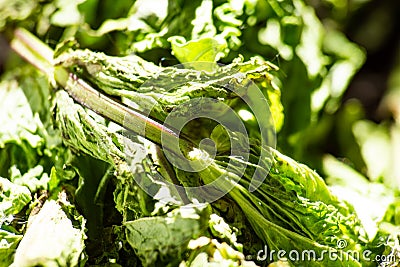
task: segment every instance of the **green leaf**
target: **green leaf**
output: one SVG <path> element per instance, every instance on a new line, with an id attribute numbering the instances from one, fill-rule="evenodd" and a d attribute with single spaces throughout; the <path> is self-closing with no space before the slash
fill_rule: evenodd
<path id="1" fill-rule="evenodd" d="M 174 36 L 167 39 L 171 44 L 173 54 L 181 63 L 192 62 L 217 62 L 220 58 L 225 56 L 226 52 L 227 44 L 224 39 L 207 37 L 195 40 L 186 41 L 184 37 L 180 36 Z"/>
<path id="2" fill-rule="evenodd" d="M 32 111 L 28 101 L 18 82 L 10 77 L 7 79 L 3 79 L 0 84 L 0 123 L 2 126 L 0 132 L 0 147 L 4 147 L 7 142 L 21 143 L 25 141 L 33 148 L 39 147 L 43 141 L 43 138 L 37 134 L 38 129 L 41 123 L 38 117 Z M 34 154 L 34 151 L 30 152 Z"/>
<path id="3" fill-rule="evenodd" d="M 30 216 L 28 226 L 26 232 L 15 253 L 14 262 L 11 266 L 51 266 L 79 266 L 85 261 L 83 253 L 85 236 L 84 231 L 84 219 L 81 219 L 77 228 L 75 228 L 71 220 L 67 215 L 71 216 L 71 214 L 66 214 L 60 205 L 54 199 L 46 202 L 40 210 L 38 214 Z M 65 201 L 62 205 L 68 205 Z"/>
<path id="4" fill-rule="evenodd" d="M 6 231 L 7 230 L 0 229 L 0 241 L 1 239 L 0 246 L 0 267 L 9 267 L 10 265 L 13 261 L 13 257 L 16 249 L 19 243 L 22 238 L 22 235 L 20 235 Z"/>
<path id="5" fill-rule="evenodd" d="M 239 178 L 234 171 L 227 172 L 224 168 L 223 156 L 220 161 L 215 161 L 205 169 L 198 173 L 205 184 L 216 183 L 216 187 L 227 192 L 241 208 L 259 237 L 268 245 L 269 249 L 282 249 L 286 251 L 295 250 L 299 252 L 311 249 L 321 258 L 325 250 L 340 254 L 346 259 L 337 262 L 337 266 L 348 264 L 352 266 L 361 266 L 357 259 L 353 258 L 346 251 L 356 251 L 360 253 L 365 249 L 365 239 L 359 219 L 354 215 L 352 207 L 346 203 L 338 200 L 330 191 L 320 176 L 306 166 L 293 160 L 273 149 L 256 146 L 252 152 L 252 156 L 260 155 L 257 149 L 266 149 L 269 153 L 264 153 L 264 157 L 255 167 L 249 163 L 244 176 Z M 260 175 L 268 175 L 263 183 L 251 194 L 248 190 L 251 181 L 254 169 L 258 170 L 269 167 L 269 172 L 264 169 Z M 336 251 L 337 240 L 345 240 L 347 246 Z M 207 161 L 205 157 L 200 155 L 192 159 Z M 318 261 L 313 261 L 312 266 L 321 266 Z M 324 265 L 329 262 L 329 258 L 323 258 Z M 233 156 L 229 160 L 236 160 Z"/>
<path id="6" fill-rule="evenodd" d="M 129 221 L 124 224 L 126 228 L 126 235 L 127 241 L 136 251 L 144 266 L 152 266 L 157 263 L 166 262 L 170 264 L 175 263 L 179 263 L 183 253 L 186 249 L 187 245 L 190 240 L 199 236 L 208 228 L 208 220 L 210 213 L 210 209 L 208 205 L 196 206 L 198 207 L 183 206 L 170 212 L 165 216 L 158 216 L 142 218 L 134 221 Z"/>
<path id="7" fill-rule="evenodd" d="M 29 169 L 24 175 L 21 175 L 20 171 L 15 167 L 17 166 L 12 166 L 10 170 L 11 174 L 11 176 L 10 180 L 14 183 L 16 184 L 25 186 L 29 188 L 29 189 L 32 193 L 37 191 L 41 189 L 47 189 L 47 183 L 48 183 L 50 178 L 49 178 L 48 174 L 43 172 L 44 170 L 42 165 L 38 165 L 33 168 Z"/>
<path id="8" fill-rule="evenodd" d="M 65 2 L 61 1 L 55 1 L 55 6 L 56 6 L 58 10 L 51 16 L 51 23 L 54 25 L 64 27 L 74 25 L 78 25 L 82 22 L 82 18 L 77 6 L 86 0 L 74 0 L 72 1 Z"/>
<path id="9" fill-rule="evenodd" d="M 19 213 L 31 200 L 31 193 L 27 187 L 15 184 L 4 178 L 0 177 L 0 218 L 3 218 L 4 216 L 13 215 Z"/>

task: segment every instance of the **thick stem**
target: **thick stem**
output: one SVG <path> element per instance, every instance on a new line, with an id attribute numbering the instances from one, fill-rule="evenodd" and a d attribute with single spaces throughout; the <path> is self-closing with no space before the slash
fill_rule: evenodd
<path id="1" fill-rule="evenodd" d="M 14 31 L 14 38 L 11 43 L 11 48 L 16 52 L 23 58 L 45 74 L 52 79 L 52 74 L 53 66 L 52 62 L 53 58 L 53 50 L 33 35 L 24 29 L 20 28 Z"/>

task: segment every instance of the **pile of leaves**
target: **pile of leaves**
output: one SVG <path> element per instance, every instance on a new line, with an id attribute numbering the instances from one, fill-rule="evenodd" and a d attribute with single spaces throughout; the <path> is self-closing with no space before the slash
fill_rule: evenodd
<path id="1" fill-rule="evenodd" d="M 357 116 L 358 104 L 348 105 L 337 114 L 353 126 L 355 142 L 367 169 L 363 174 L 332 156 L 311 155 L 306 149 L 310 141 L 326 134 L 326 119 L 339 110 L 342 97 L 351 79 L 365 60 L 364 52 L 338 31 L 323 25 L 311 7 L 301 0 L 283 1 L 268 0 L 210 1 L 96 1 L 92 0 L 54 1 L 18 1 L 0 3 L 0 29 L 15 52 L 10 52 L 0 81 L 0 266 L 336 266 L 396 266 L 400 263 L 399 226 L 398 173 L 394 163 L 383 164 L 375 155 L 397 154 L 399 126 L 397 116 L 394 124 L 377 126 Z M 189 122 L 178 135 L 172 127 L 162 125 L 179 106 L 187 116 L 209 108 L 204 98 L 224 106 L 214 114 L 223 119 L 228 107 L 239 115 L 246 132 L 225 128 L 213 121 L 200 118 Z M 184 159 L 172 152 L 179 160 L 189 159 L 190 171 L 168 162 L 169 145 L 177 139 Z M 297 161 L 313 162 L 321 167 L 325 180 L 311 168 Z M 251 103 L 242 100 L 252 93 L 266 101 Z M 213 141 L 215 156 L 203 142 L 205 137 Z M 234 148 L 237 153 L 248 150 L 248 158 L 231 155 Z M 394 74 L 393 84 L 399 83 Z"/>

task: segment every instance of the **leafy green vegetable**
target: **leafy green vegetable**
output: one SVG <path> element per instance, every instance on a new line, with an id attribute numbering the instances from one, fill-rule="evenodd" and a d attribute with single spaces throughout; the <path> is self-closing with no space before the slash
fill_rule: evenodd
<path id="1" fill-rule="evenodd" d="M 264 81 L 263 87 L 266 95 L 276 94 L 278 99 L 270 99 L 270 105 L 277 110 L 276 120 L 282 124 L 282 109 L 279 99 L 279 89 L 273 87 L 267 82 L 274 77 L 270 73 L 276 66 L 254 57 L 250 61 L 244 62 L 240 59 L 229 65 L 220 67 L 218 73 L 207 73 L 203 71 L 192 70 L 191 68 L 180 70 L 173 68 L 161 68 L 136 56 L 118 57 L 112 57 L 87 50 L 75 50 L 60 54 L 56 60 L 56 64 L 67 68 L 79 66 L 82 77 L 87 79 L 95 84 L 107 94 L 127 98 L 133 101 L 144 101 L 139 108 L 143 109 L 152 107 L 152 116 L 161 120 L 165 118 L 170 110 L 191 98 L 203 96 L 225 99 L 232 102 L 236 94 L 242 94 L 246 92 L 235 92 L 236 89 L 244 89 L 234 86 L 231 90 L 223 87 L 233 82 L 238 70 L 244 74 L 242 78 L 257 81 Z M 197 88 L 195 82 L 208 81 L 203 87 Z M 189 77 L 193 85 L 189 87 L 182 87 Z M 150 87 L 156 87 L 157 93 L 151 92 Z M 174 80 L 170 81 L 171 74 Z M 148 83 L 145 81 L 155 79 Z M 165 84 L 166 80 L 170 84 Z"/>
<path id="2" fill-rule="evenodd" d="M 273 150 L 267 150 L 265 154 L 272 156 L 272 163 L 267 163 L 271 158 L 261 159 L 265 167 L 271 164 L 271 170 L 267 184 L 262 184 L 257 196 L 246 193 L 244 188 L 248 188 L 253 169 L 249 171 L 246 182 L 238 177 L 232 179 L 244 184 L 240 186 L 236 185 L 229 193 L 242 209 L 247 216 L 253 218 L 250 222 L 260 237 L 271 246 L 273 244 L 278 248 L 284 246 L 286 241 L 271 241 L 271 233 L 262 229 L 264 224 L 292 226 L 291 230 L 312 239 L 299 241 L 300 245 L 305 243 L 312 247 L 312 240 L 319 241 L 322 245 L 335 246 L 343 237 L 349 245 L 346 250 L 355 249 L 359 242 L 364 242 L 362 236 L 359 237 L 358 229 L 361 228 L 360 222 L 352 214 L 352 209 L 333 197 L 320 177 L 303 165 L 299 165 L 290 159 Z M 114 81 L 112 77 L 112 68 L 107 68 L 109 78 L 101 74 L 102 67 L 105 63 L 98 65 L 96 74 L 91 70 L 96 62 L 95 57 L 86 63 L 79 63 L 82 59 L 90 57 L 77 50 L 73 56 L 63 60 L 68 66 L 79 58 L 78 65 L 85 67 L 86 71 L 83 75 L 93 73 L 98 76 L 94 78 L 89 76 L 90 80 L 97 83 L 107 93 L 114 94 L 115 86 L 109 86 L 106 82 L 100 83 L 98 81 Z M 198 173 L 205 184 L 213 183 L 216 177 L 227 175 L 231 180 L 235 173 L 224 173 L 218 164 L 224 166 L 224 157 L 220 155 L 221 161 Z M 144 87 L 131 88 L 137 92 L 137 101 L 144 94 L 151 92 Z M 218 187 L 224 190 L 230 186 L 231 181 L 226 179 L 225 184 L 218 181 Z M 174 90 L 174 99 L 180 99 L 180 95 L 186 95 L 185 91 Z M 123 86 L 124 76 L 122 71 L 113 71 L 120 75 L 120 86 Z M 252 156 L 258 158 L 262 150 L 267 148 L 261 147 L 261 150 L 254 150 Z M 253 207 L 253 203 L 265 203 L 262 209 Z M 295 239 L 301 239 L 296 233 L 286 233 Z M 267 205 L 281 210 L 272 212 Z M 348 256 L 351 262 L 357 266 L 357 261 Z M 157 87 L 152 85 L 152 95 L 156 92 Z M 112 58 L 116 62 L 114 66 L 118 66 L 118 58 Z M 276 225 L 276 232 L 272 231 L 275 235 L 280 227 Z M 124 97 L 130 96 L 128 90 Z M 279 195 L 279 201 L 273 200 Z M 87 51 L 86 54 L 96 56 Z M 322 251 L 324 247 L 320 247 L 318 251 Z M 184 185 L 186 180 L 180 180 Z M 163 111 L 161 106 L 159 114 Z M 294 202 L 298 204 L 287 205 Z M 275 187 L 275 192 L 270 189 Z M 130 76 L 135 72 L 129 72 Z M 161 86 L 159 92 L 163 92 Z M 268 174 L 267 169 L 263 171 Z M 74 145 L 78 147 L 79 143 Z M 195 159 L 204 159 L 200 157 Z M 162 116 L 158 115 L 161 120 Z"/>
<path id="3" fill-rule="evenodd" d="M 338 160 L 308 149 L 328 136 L 344 93 L 352 77 L 365 60 L 364 52 L 339 32 L 332 21 L 321 21 L 312 7 L 302 0 L 284 1 L 269 0 L 205 1 L 112 1 L 76 0 L 67 2 L 51 1 L 0 2 L 0 29 L 7 38 L 14 38 L 10 46 L 43 74 L 10 57 L 0 84 L 0 177 L 1 266 L 84 266 L 112 265 L 119 266 L 256 266 L 250 259 L 261 265 L 282 266 L 373 266 L 377 263 L 356 257 L 367 251 L 372 256 L 393 256 L 382 261 L 383 266 L 398 264 L 398 227 L 397 170 L 394 159 L 376 160 L 376 155 L 396 155 L 398 127 L 362 121 L 361 107 L 351 105 L 339 115 L 346 122 L 340 136 L 348 141 L 342 141 L 340 152 L 357 157 L 355 166 L 375 182 L 369 182 L 364 176 Z M 202 118 L 187 123 L 180 133 L 168 125 L 168 119 L 178 106 L 182 114 L 190 115 L 203 110 L 210 110 L 222 118 L 233 109 L 245 126 L 244 132 L 228 129 Z M 167 153 L 172 147 L 167 141 L 164 152 L 160 146 L 162 132 L 178 142 L 191 167 L 201 171 L 189 172 L 169 163 Z M 264 260 L 256 258 L 263 247 L 278 251 L 316 252 L 314 258 L 284 261 L 278 254 Z M 311 168 L 297 162 L 292 157 L 323 168 L 331 187 Z M 217 111 L 209 108 L 205 99 L 225 105 Z M 211 203 L 200 203 L 222 192 L 227 195 Z M 338 10 L 348 5 L 327 0 Z M 235 154 L 248 149 L 248 159 Z M 339 260 L 333 261 L 323 253 L 336 255 Z M 215 144 L 215 150 L 203 138 L 210 138 Z M 246 97 L 263 101 L 245 102 Z M 56 48 L 54 53 L 43 41 Z M 276 60 L 277 67 L 266 60 Z M 391 109 L 396 110 L 396 104 L 392 100 Z M 29 214 L 28 224 L 23 220 Z M 197 192 L 193 187 L 203 187 Z"/>
<path id="4" fill-rule="evenodd" d="M 136 251 L 138 255 L 142 260 L 143 266 L 153 266 L 162 262 L 167 262 L 172 266 L 177 264 L 181 260 L 181 256 L 190 240 L 199 236 L 207 229 L 207 219 L 210 214 L 210 207 L 206 206 L 190 207 L 183 206 L 174 210 L 162 217 L 147 217 L 132 221 L 125 222 L 127 241 Z"/>
<path id="5" fill-rule="evenodd" d="M 2 80 L 0 87 L 3 89 L 0 91 L 1 101 L 1 110 L 0 122 L 2 126 L 0 137 L 0 147 L 4 148 L 3 153 L 10 156 L 7 157 L 3 156 L 2 159 L 1 175 L 6 177 L 8 174 L 8 168 L 15 164 L 24 171 L 26 171 L 37 164 L 36 150 L 40 150 L 44 142 L 44 138 L 37 134 L 42 126 L 38 116 L 32 113 L 30 106 L 24 93 L 19 86 L 18 82 L 9 77 L 10 78 Z"/>
<path id="6" fill-rule="evenodd" d="M 4 178 L 0 177 L 0 200 L 1 198 L 0 207 L 0 213 L 1 211 L 0 218 L 4 218 L 9 215 L 13 215 L 19 213 L 31 200 L 31 193 L 27 187 L 14 184 L 8 180 Z"/>
<path id="7" fill-rule="evenodd" d="M 226 191 L 241 209 L 259 238 L 272 248 L 289 250 L 294 248 L 298 251 L 314 249 L 317 258 L 322 257 L 322 261 L 326 263 L 330 260 L 321 256 L 325 250 L 342 255 L 337 263 L 339 267 L 345 262 L 354 266 L 360 266 L 360 262 L 345 251 L 362 252 L 367 240 L 363 235 L 362 226 L 356 216 L 352 214 L 352 207 L 337 200 L 329 191 L 322 179 L 309 168 L 296 162 L 273 149 L 259 144 L 260 140 L 254 140 L 252 146 L 250 162 L 243 162 L 247 166 L 244 177 L 240 178 L 240 169 L 225 170 L 228 160 L 232 160 L 237 169 L 243 163 L 240 159 L 226 155 L 223 150 L 214 160 L 204 151 L 187 147 L 185 152 L 191 160 L 197 160 L 199 164 L 207 167 L 191 177 L 180 170 L 176 170 L 177 178 L 182 185 L 196 184 L 196 178 L 206 185 L 213 184 L 216 190 Z M 142 86 L 131 86 L 131 90 L 124 92 L 129 80 L 140 81 L 147 73 L 139 67 L 150 63 L 134 57 L 136 62 L 144 61 L 130 69 L 127 58 L 108 57 L 85 50 L 76 50 L 69 53 L 61 53 L 57 63 L 73 72 L 73 66 L 79 66 L 78 74 L 99 86 L 105 93 L 138 101 L 148 99 L 161 105 L 152 116 L 162 120 L 168 114 L 169 110 L 164 103 L 154 96 L 158 94 L 169 95 L 169 91 L 152 83 L 150 87 Z M 75 105 L 65 92 L 59 90 L 55 97 L 57 122 L 67 143 L 76 149 L 113 165 L 119 171 L 127 168 L 126 162 L 121 162 L 126 156 L 122 152 L 117 136 L 108 131 L 102 120 L 88 114 L 82 107 Z M 212 84 L 214 76 L 205 73 L 206 83 L 199 89 L 200 78 L 191 92 L 187 86 L 182 86 L 179 81 L 191 74 L 196 77 L 200 72 L 182 71 L 176 68 L 167 68 L 169 76 L 176 77 L 177 82 L 171 95 L 173 100 L 178 99 L 177 103 L 171 102 L 170 105 L 177 105 L 189 100 L 191 96 L 214 96 L 220 101 L 225 98 L 220 96 L 225 88 L 218 83 Z M 267 72 L 272 70 L 269 64 L 254 65 L 258 62 L 254 58 L 251 63 L 236 61 L 231 66 L 221 67 L 222 73 L 215 81 L 225 84 L 240 83 L 238 76 L 226 76 L 232 66 L 257 81 L 271 77 Z M 251 187 L 253 174 L 262 177 L 268 175 L 266 179 L 252 195 L 246 189 Z M 56 73 L 55 79 L 66 86 L 77 86 L 63 81 L 62 72 Z M 93 107 L 89 101 L 72 94 L 76 100 L 89 107 Z M 145 168 L 145 157 L 132 162 Z M 338 250 L 334 248 L 343 239 L 347 246 Z M 192 195 L 188 192 L 189 199 L 202 199 L 201 195 Z M 97 107 L 96 111 L 102 114 L 106 114 L 103 107 Z M 144 263 L 151 258 L 148 254 L 141 259 Z M 221 134 L 215 134 L 222 142 L 226 141 Z M 155 175 L 148 167 L 144 174 Z M 139 105 L 146 108 L 146 102 L 141 101 Z M 150 77 L 163 74 L 148 73 Z M 127 219 L 126 212 L 117 205 Z M 138 248 L 137 244 L 130 242 L 132 247 Z M 89 90 L 87 85 L 80 90 Z M 317 264 L 317 259 L 308 259 Z M 227 96 L 233 92 L 225 90 Z M 116 113 L 112 118 L 121 116 Z M 238 95 L 241 91 L 232 91 Z M 117 202 L 125 200 L 117 198 Z M 115 62 L 110 67 L 109 62 Z"/>
<path id="8" fill-rule="evenodd" d="M 85 234 L 84 229 L 85 220 L 80 216 L 78 228 L 75 228 L 71 220 L 59 204 L 53 200 L 45 203 L 37 215 L 30 216 L 28 224 L 27 230 L 16 251 L 13 264 L 10 266 L 79 266 L 84 263 L 85 259 L 83 254 Z M 71 205 L 68 203 L 61 203 L 61 205 Z M 70 216 L 74 214 L 67 214 Z"/>
<path id="9" fill-rule="evenodd" d="M 217 184 L 219 188 L 224 189 L 232 183 L 239 181 L 228 193 L 241 208 L 259 237 L 273 249 L 284 248 L 288 251 L 294 248 L 298 251 L 313 249 L 318 259 L 323 250 L 329 250 L 336 246 L 338 240 L 345 240 L 348 245 L 344 250 L 337 250 L 339 254 L 345 254 L 347 250 L 360 249 L 359 244 L 364 242 L 364 237 L 358 232 L 362 227 L 356 216 L 352 212 L 351 207 L 338 201 L 330 192 L 320 177 L 307 167 L 287 158 L 269 147 L 268 156 L 262 161 L 271 160 L 271 170 L 266 179 L 254 193 L 250 194 L 246 189 L 249 185 L 251 176 L 247 172 L 242 179 L 238 179 L 233 172 L 227 172 L 215 163 L 199 173 L 206 184 L 213 182 L 213 177 L 224 177 Z M 351 255 L 341 256 L 346 259 L 347 264 L 360 265 Z M 198 160 L 208 160 L 198 154 Z M 337 261 L 338 266 L 342 266 L 343 262 Z M 322 259 L 326 264 L 329 259 Z M 262 165 L 257 167 L 262 168 Z"/>
<path id="10" fill-rule="evenodd" d="M 22 235 L 21 235 L 14 233 L 1 229 L 0 230 L 0 241 L 1 239 L 0 246 L 0 266 L 4 267 L 9 266 L 13 261 L 13 257 L 15 250 L 18 245 L 19 241 L 22 239 Z"/>

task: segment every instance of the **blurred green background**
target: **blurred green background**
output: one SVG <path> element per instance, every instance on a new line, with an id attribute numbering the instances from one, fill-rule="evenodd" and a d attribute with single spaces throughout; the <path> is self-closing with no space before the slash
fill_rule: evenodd
<path id="1" fill-rule="evenodd" d="M 398 119 L 400 102 L 398 97 L 399 93 L 400 61 L 400 2 L 391 0 L 354 0 L 327 0 L 325 1 L 308 1 L 310 5 L 314 6 L 318 15 L 325 24 L 343 31 L 349 39 L 364 48 L 366 53 L 366 60 L 364 64 L 354 77 L 344 95 L 341 106 L 335 114 L 336 125 L 332 127 L 330 133 L 321 144 L 313 144 L 315 149 L 321 149 L 338 157 L 348 157 L 361 171 L 365 166 L 356 148 L 352 144 L 352 120 L 367 119 L 375 123 L 391 124 Z"/>

